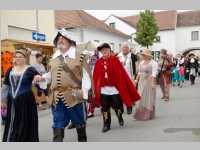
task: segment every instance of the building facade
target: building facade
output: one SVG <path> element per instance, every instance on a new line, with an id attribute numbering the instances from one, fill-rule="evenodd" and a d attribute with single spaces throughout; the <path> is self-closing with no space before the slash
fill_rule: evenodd
<path id="1" fill-rule="evenodd" d="M 80 10 L 73 10 L 67 11 L 69 10 L 65 11 L 55 11 L 56 28 L 59 29 L 64 28 L 72 33 L 73 38 L 75 39 L 77 43 L 85 43 L 89 41 L 95 41 L 95 42 L 100 44 L 104 42 L 106 42 L 110 44 L 113 51 L 118 52 L 119 52 L 122 43 L 131 39 L 131 36 L 130 36 L 107 25 L 103 22 L 90 15 L 84 11 Z"/>
<path id="2" fill-rule="evenodd" d="M 1 23 L 0 21 L 1 33 L 1 50 L 4 51 L 14 52 L 17 47 L 19 46 L 23 46 L 27 48 L 31 49 L 32 52 L 30 60 L 30 64 L 35 63 L 35 54 L 38 52 L 42 52 L 50 55 L 53 51 L 53 41 L 55 29 L 54 11 L 52 10 L 2 10 L 0 11 L 0 15 Z"/>
<path id="3" fill-rule="evenodd" d="M 165 11 L 157 12 L 156 11 L 154 15 L 158 25 L 159 29 L 159 31 L 157 35 L 158 36 L 160 40 L 152 45 L 150 49 L 156 53 L 160 51 L 163 48 L 167 49 L 171 54 L 175 55 L 179 53 L 183 53 L 187 52 L 191 50 L 200 50 L 200 11 L 194 11 L 182 12 L 180 13 L 176 11 L 172 10 L 169 11 Z M 132 36 L 132 42 L 136 50 L 139 51 L 143 48 L 135 42 L 134 39 L 134 34 L 136 31 L 136 25 L 139 19 L 139 15 L 134 16 L 122 17 L 112 15 L 106 19 L 105 23 L 111 26 L 124 33 L 128 34 Z"/>

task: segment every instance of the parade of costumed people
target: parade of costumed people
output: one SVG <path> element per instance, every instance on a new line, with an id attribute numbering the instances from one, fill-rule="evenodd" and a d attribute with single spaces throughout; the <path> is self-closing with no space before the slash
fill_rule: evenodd
<path id="1" fill-rule="evenodd" d="M 103 120 L 103 127 L 102 132 L 106 132 L 110 130 L 111 128 L 111 114 L 110 110 L 111 106 L 114 109 L 119 122 L 119 125 L 122 126 L 124 125 L 123 114 L 124 110 L 123 108 L 123 104 L 124 104 L 128 107 L 132 107 L 133 104 L 141 98 L 135 87 L 135 86 L 126 71 L 121 63 L 116 56 L 112 55 L 111 52 L 111 48 L 109 44 L 107 43 L 102 43 L 98 48 L 98 49 L 102 54 L 103 56 L 99 59 L 97 61 L 94 70 L 93 77 L 95 92 L 95 97 L 94 102 L 96 106 L 101 107 L 101 109 Z"/>
<path id="2" fill-rule="evenodd" d="M 141 96 L 141 100 L 138 103 L 136 107 L 136 111 L 134 115 L 134 118 L 137 120 L 144 121 L 153 119 L 155 116 L 155 110 L 156 92 L 156 79 L 158 67 L 157 61 L 156 63 L 152 58 L 151 50 L 147 49 L 145 49 L 141 54 L 143 58 L 139 65 L 138 73 L 136 78 L 135 82 L 138 83 L 138 92 L 139 92 Z"/>
<path id="3" fill-rule="evenodd" d="M 29 66 L 27 59 L 30 54 L 28 50 L 24 48 L 20 48 L 15 51 L 14 56 L 14 66 L 8 70 L 5 76 L 1 93 L 2 106 L 7 108 L 7 115 L 5 123 L 5 127 L 3 137 L 3 142 L 39 142 L 38 129 L 38 115 L 36 103 L 35 98 L 32 91 L 32 82 L 35 76 L 39 74 L 34 67 Z"/>
<path id="4" fill-rule="evenodd" d="M 35 82 L 40 82 L 46 80 L 50 85 L 50 90 L 48 96 L 48 102 L 52 109 L 53 120 L 53 126 L 52 124 L 53 132 L 53 142 L 62 142 L 64 138 L 65 127 L 69 124 L 70 121 L 75 125 L 77 133 L 78 142 L 87 142 L 86 125 L 86 118 L 84 101 L 83 100 L 85 92 L 83 92 L 82 85 L 82 80 L 84 73 L 82 73 L 83 68 L 90 78 L 86 81 L 90 81 L 92 77 L 90 69 L 82 53 L 76 49 L 76 43 L 71 36 L 69 32 L 68 33 L 65 29 L 61 29 L 57 34 L 54 40 L 54 44 L 57 50 L 55 52 L 52 58 L 49 63 L 49 69 L 48 73 L 42 75 L 41 77 L 40 75 L 35 78 Z"/>

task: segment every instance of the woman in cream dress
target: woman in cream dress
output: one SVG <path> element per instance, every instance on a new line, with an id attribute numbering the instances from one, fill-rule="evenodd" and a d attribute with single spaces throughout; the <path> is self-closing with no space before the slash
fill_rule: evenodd
<path id="1" fill-rule="evenodd" d="M 143 121 L 153 119 L 155 115 L 155 109 L 156 91 L 156 78 L 158 65 L 157 64 L 152 58 L 151 51 L 147 49 L 146 49 L 140 54 L 142 54 L 143 60 L 140 62 L 138 70 L 138 74 L 135 82 L 138 83 L 138 90 L 142 98 L 141 99 L 137 105 L 136 107 L 136 111 L 134 116 L 136 120 L 141 120 Z"/>

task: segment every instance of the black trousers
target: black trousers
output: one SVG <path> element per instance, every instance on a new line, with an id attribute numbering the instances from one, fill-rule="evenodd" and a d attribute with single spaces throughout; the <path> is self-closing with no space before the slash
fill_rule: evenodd
<path id="1" fill-rule="evenodd" d="M 194 75 L 190 75 L 190 78 L 191 84 L 195 84 L 195 76 Z"/>
<path id="2" fill-rule="evenodd" d="M 123 102 L 122 104 L 121 98 L 119 94 L 113 95 L 107 95 L 103 94 L 101 95 L 102 101 L 102 106 L 101 110 L 103 115 L 104 125 L 106 125 L 110 126 L 111 122 L 111 117 L 110 110 L 111 106 L 114 110 L 118 118 L 118 119 L 122 118 L 122 115 L 124 111 L 123 106 Z"/>

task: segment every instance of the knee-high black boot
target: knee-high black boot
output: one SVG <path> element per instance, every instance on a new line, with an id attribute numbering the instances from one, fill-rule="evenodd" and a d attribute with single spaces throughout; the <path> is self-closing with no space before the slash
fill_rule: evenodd
<path id="1" fill-rule="evenodd" d="M 78 137 L 78 142 L 87 142 L 86 128 L 85 124 L 84 126 L 80 127 L 81 128 L 76 128 Z"/>
<path id="2" fill-rule="evenodd" d="M 123 113 L 121 109 L 115 109 L 115 112 L 118 118 L 120 126 L 123 126 L 124 125 L 124 121 L 122 115 Z"/>
<path id="3" fill-rule="evenodd" d="M 64 136 L 64 129 L 60 128 L 53 128 L 53 142 L 63 142 Z"/>
<path id="4" fill-rule="evenodd" d="M 132 105 L 131 107 L 127 107 L 127 113 L 128 115 L 132 114 Z"/>
<path id="5" fill-rule="evenodd" d="M 106 132 L 110 130 L 111 120 L 111 115 L 110 111 L 108 112 L 102 112 L 103 120 L 103 127 L 102 132 Z"/>

